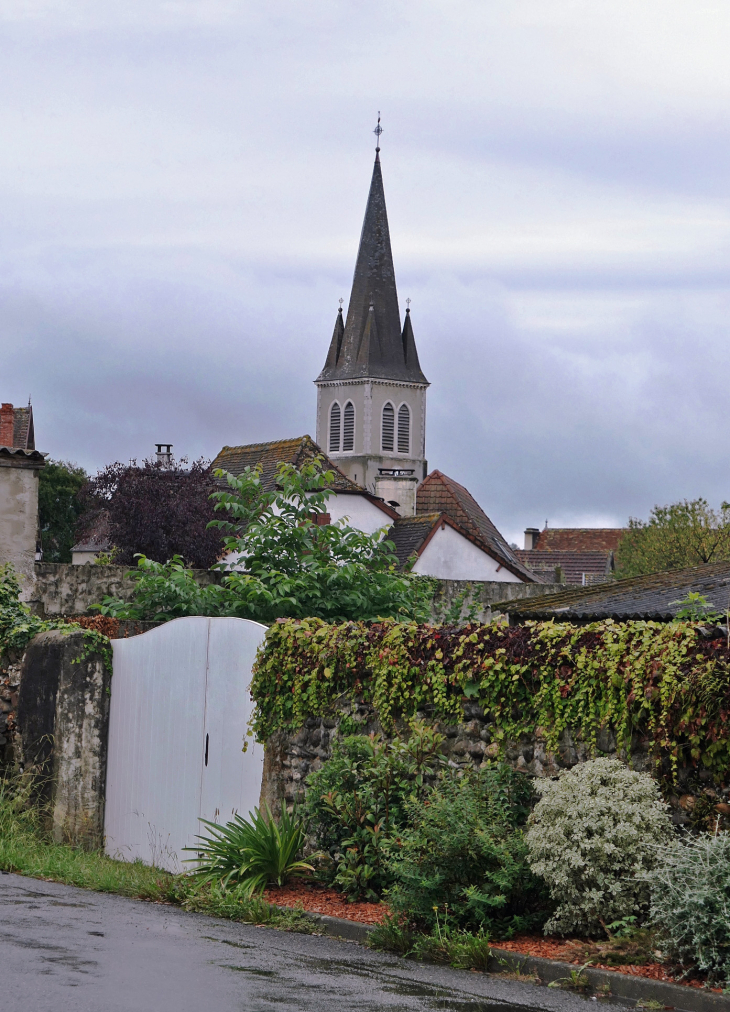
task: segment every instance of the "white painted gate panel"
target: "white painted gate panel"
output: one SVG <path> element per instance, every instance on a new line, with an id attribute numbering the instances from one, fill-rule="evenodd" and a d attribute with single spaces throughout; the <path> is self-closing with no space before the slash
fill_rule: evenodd
<path id="1" fill-rule="evenodd" d="M 265 634 L 265 627 L 256 623 L 231 618 L 210 620 L 205 725 L 208 763 L 203 766 L 200 816 L 210 821 L 226 823 L 236 811 L 246 816 L 258 804 L 263 770 L 263 744 L 245 736 L 253 705 L 248 688 L 257 649 Z"/>
<path id="2" fill-rule="evenodd" d="M 180 618 L 134 638 L 113 641 L 114 661 L 110 715 L 105 818 L 106 852 L 124 860 L 138 859 L 176 872 L 186 869 L 184 847 L 195 845 L 200 816 L 215 821 L 216 810 L 225 822 L 235 810 L 245 815 L 259 802 L 264 747 L 250 739 L 247 751 L 242 751 L 250 709 L 249 685 L 255 652 L 265 633 L 265 627 L 245 619 Z"/>

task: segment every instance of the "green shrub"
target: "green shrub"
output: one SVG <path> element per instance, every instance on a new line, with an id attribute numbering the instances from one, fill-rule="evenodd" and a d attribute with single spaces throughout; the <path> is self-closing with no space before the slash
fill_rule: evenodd
<path id="1" fill-rule="evenodd" d="M 262 892 L 270 882 L 282 886 L 288 878 L 313 870 L 312 866 L 298 859 L 306 838 L 302 818 L 288 813 L 283 805 L 278 824 L 267 807 L 265 815 L 256 807 L 248 820 L 238 815 L 224 826 L 201 819 L 209 829 L 208 836 L 197 837 L 201 841 L 197 846 L 184 849 L 196 852 L 197 857 L 188 859 L 196 864 L 193 873 L 201 883 L 218 881 L 224 889 L 232 882 L 250 896 L 256 892 Z"/>
<path id="2" fill-rule="evenodd" d="M 675 840 L 661 852 L 660 860 L 649 877 L 651 892 L 651 922 L 663 932 L 662 949 L 683 964 L 708 973 L 710 978 L 730 982 L 730 833 L 720 833 L 713 836 L 707 834 Z"/>
<path id="3" fill-rule="evenodd" d="M 334 742 L 332 757 L 307 778 L 306 810 L 311 830 L 323 852 L 329 856 L 332 870 L 328 876 L 326 863 L 321 866 L 320 873 L 354 900 L 364 897 L 375 901 L 391 880 L 386 860 L 387 841 L 406 824 L 408 802 L 422 795 L 427 778 L 434 775 L 445 760 L 439 751 L 444 737 L 422 724 L 414 723 L 408 740 L 383 741 L 375 736 L 349 736 Z"/>
<path id="4" fill-rule="evenodd" d="M 553 781 L 536 782 L 536 788 L 542 795 L 530 819 L 530 827 L 526 835 L 531 869 L 546 882 L 557 907 L 554 914 L 545 925 L 545 931 L 563 933 L 574 931 L 596 934 L 609 923 L 632 916 L 642 917 L 648 909 L 649 891 L 645 876 L 656 864 L 659 847 L 671 839 L 672 829 L 666 806 L 661 799 L 658 786 L 648 775 L 630 770 L 617 759 L 601 758 L 580 764 Z"/>
<path id="5" fill-rule="evenodd" d="M 541 923 L 547 914 L 539 911 L 545 891 L 527 866 L 527 850 L 521 827 L 529 811 L 531 785 L 528 778 L 502 763 L 474 771 L 444 774 L 423 799 L 407 803 L 408 822 L 390 848 L 389 868 L 394 884 L 388 891 L 388 903 L 396 915 L 401 914 L 420 926 L 437 926 L 439 913 L 460 928 L 484 928 L 495 934 L 503 935 Z"/>

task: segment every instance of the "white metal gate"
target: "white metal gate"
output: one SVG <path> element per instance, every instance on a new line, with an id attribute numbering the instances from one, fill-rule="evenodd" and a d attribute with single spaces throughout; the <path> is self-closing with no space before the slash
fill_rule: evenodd
<path id="1" fill-rule="evenodd" d="M 203 830 L 199 818 L 226 823 L 236 811 L 244 815 L 258 805 L 263 767 L 263 745 L 245 736 L 252 705 L 249 692 L 252 664 L 267 627 L 243 619 L 192 617 L 177 619 L 139 636 L 112 641 L 114 656 L 111 695 L 105 815 L 106 852 L 123 860 L 138 860 L 174 871 L 183 871 L 191 854 L 183 852 Z"/>

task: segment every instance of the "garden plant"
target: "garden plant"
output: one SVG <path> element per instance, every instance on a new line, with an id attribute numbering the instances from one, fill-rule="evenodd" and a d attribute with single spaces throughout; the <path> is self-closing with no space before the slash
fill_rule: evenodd
<path id="1" fill-rule="evenodd" d="M 224 826 L 201 819 L 208 828 L 207 834 L 196 838 L 200 841 L 197 845 L 184 849 L 195 853 L 195 857 L 189 859 L 194 865 L 192 874 L 201 883 L 216 883 L 225 891 L 230 885 L 238 888 L 246 898 L 262 893 L 270 883 L 281 887 L 289 879 L 313 871 L 312 865 L 300 859 L 306 837 L 302 819 L 282 805 L 279 818 L 275 819 L 267 805 L 264 813 L 256 807 L 247 820 L 238 814 Z"/>
<path id="2" fill-rule="evenodd" d="M 561 774 L 557 780 L 537 781 L 535 787 L 541 797 L 532 814 L 526 838 L 531 870 L 548 884 L 556 909 L 545 925 L 545 932 L 597 934 L 607 934 L 605 926 L 622 918 L 645 916 L 649 906 L 649 888 L 646 875 L 657 865 L 660 847 L 672 839 L 672 827 L 666 804 L 662 801 L 657 783 L 646 774 L 635 772 L 617 759 L 599 758 L 581 764 Z"/>

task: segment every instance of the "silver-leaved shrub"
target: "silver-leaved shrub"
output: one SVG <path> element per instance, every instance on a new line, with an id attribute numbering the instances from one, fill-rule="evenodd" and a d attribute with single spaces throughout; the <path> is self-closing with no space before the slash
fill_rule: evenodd
<path id="1" fill-rule="evenodd" d="M 723 832 L 713 836 L 708 834 L 675 840 L 661 852 L 660 860 L 649 877 L 651 892 L 651 922 L 662 930 L 661 948 L 685 966 L 693 966 L 708 973 L 711 979 L 730 982 L 730 833 Z"/>
<path id="2" fill-rule="evenodd" d="M 535 782 L 536 789 L 542 796 L 530 818 L 527 839 L 530 869 L 548 884 L 556 910 L 543 929 L 547 932 L 598 934 L 605 925 L 628 916 L 643 916 L 649 907 L 649 887 L 645 876 L 656 864 L 659 848 L 672 839 L 672 824 L 657 785 L 648 775 L 632 771 L 617 759 L 601 758 L 586 762 L 560 774 L 558 780 Z"/>

